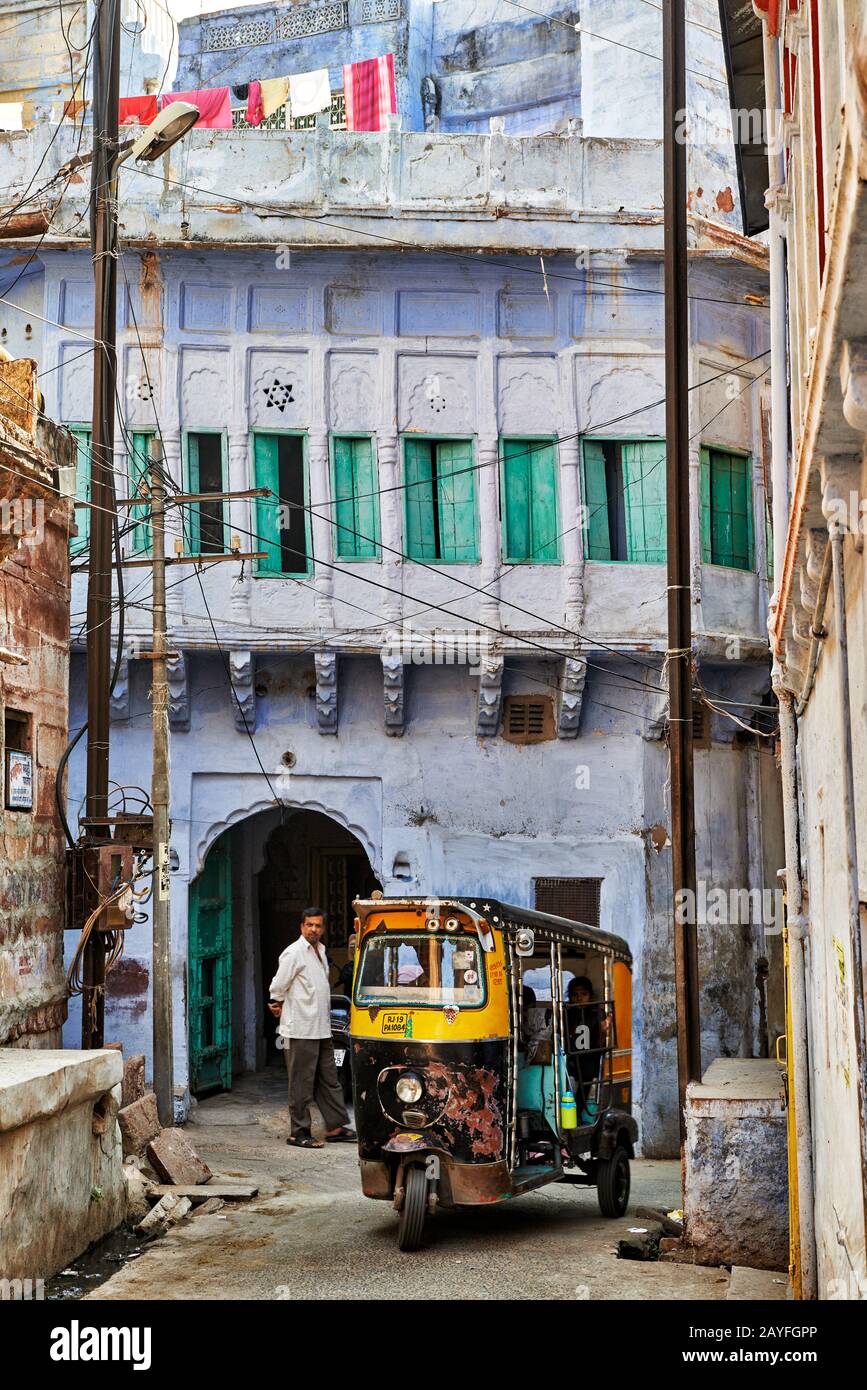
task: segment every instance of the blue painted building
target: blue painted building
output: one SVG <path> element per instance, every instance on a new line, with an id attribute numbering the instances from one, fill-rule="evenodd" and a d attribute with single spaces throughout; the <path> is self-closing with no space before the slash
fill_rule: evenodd
<path id="1" fill-rule="evenodd" d="M 308 130 L 196 131 L 156 169 L 122 173 L 119 365 L 123 385 L 116 462 L 119 493 L 132 489 L 154 437 L 178 486 L 203 494 L 268 486 L 280 499 L 207 500 L 172 514 L 179 556 L 203 555 L 170 571 L 173 862 L 172 897 L 177 1101 L 265 1062 L 267 983 L 305 902 L 322 900 L 332 916 L 331 955 L 344 961 L 353 893 L 481 893 L 597 921 L 629 939 L 635 956 L 635 1096 L 646 1153 L 677 1149 L 664 672 L 666 629 L 661 153 L 651 110 L 639 135 L 632 107 L 611 97 L 593 40 L 528 17 L 494 23 L 482 5 L 474 45 L 456 27 L 457 6 L 433 5 L 426 49 L 397 3 L 335 30 L 260 48 L 269 62 L 315 67 L 324 50 L 369 57 L 368 36 L 398 56 L 399 120 L 377 135 L 335 130 L 327 113 Z M 691 222 L 692 575 L 697 678 L 717 709 L 695 700 L 699 877 L 727 889 L 775 887 L 781 852 L 775 827 L 776 773 L 766 741 L 718 711 L 758 728 L 769 682 L 765 633 L 768 564 L 763 433 L 767 328 L 765 251 L 742 238 L 726 197 L 727 153 L 691 150 L 699 213 Z M 43 387 L 49 412 L 81 431 L 80 492 L 86 496 L 92 304 L 89 257 L 74 223 L 83 194 L 71 188 L 56 235 L 44 243 Z M 701 928 L 705 1055 L 751 1055 L 759 1049 L 756 959 L 777 949 L 759 921 Z M 121 786 L 150 783 L 149 570 L 127 569 L 124 661 L 112 703 L 112 778 Z M 150 1053 L 150 930 L 134 925 L 107 986 L 107 1034 Z M 237 21 L 230 11 L 182 26 L 178 88 L 215 78 L 219 53 L 194 36 Z M 84 711 L 84 573 L 75 588 L 71 727 Z M 556 29 L 550 87 L 530 106 L 526 79 Z M 131 558 L 147 558 L 147 515 L 138 515 L 123 540 Z M 658 70 L 638 55 L 634 87 L 658 102 Z M 68 783 L 73 815 L 83 796 L 84 762 L 74 756 Z M 608 5 L 582 5 L 582 23 L 606 33 Z M 430 77 L 441 94 L 424 127 L 420 79 Z M 234 539 L 259 560 L 210 563 Z M 494 69 L 502 102 L 495 112 L 476 77 Z M 637 35 L 654 15 L 636 2 L 629 17 Z M 86 566 L 87 511 L 73 545 Z"/>

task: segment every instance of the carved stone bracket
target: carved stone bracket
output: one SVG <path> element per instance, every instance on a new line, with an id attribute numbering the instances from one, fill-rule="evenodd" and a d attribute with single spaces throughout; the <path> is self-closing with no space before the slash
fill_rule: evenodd
<path id="1" fill-rule="evenodd" d="M 316 689 L 316 711 L 318 730 L 320 734 L 337 735 L 338 728 L 337 653 L 328 651 L 315 653 Z"/>
<path id="2" fill-rule="evenodd" d="M 252 616 L 251 602 L 252 596 L 252 584 L 251 567 L 254 562 L 250 561 L 241 561 L 239 571 L 232 577 L 230 595 L 230 610 L 232 618 L 235 622 L 250 624 Z M 259 548 L 258 541 L 249 548 L 255 549 Z"/>
<path id="3" fill-rule="evenodd" d="M 125 649 L 121 656 L 116 683 L 111 695 L 110 706 L 110 718 L 112 722 L 128 721 L 130 712 L 129 699 L 129 668 L 127 651 Z"/>
<path id="4" fill-rule="evenodd" d="M 500 724 L 502 705 L 502 684 L 504 668 L 504 660 L 502 654 L 497 651 L 485 655 L 479 668 L 479 689 L 477 715 L 477 736 L 482 737 L 496 737 Z"/>
<path id="5" fill-rule="evenodd" d="M 254 683 L 255 675 L 255 655 L 251 650 L 231 650 L 229 656 L 231 681 L 235 693 L 232 702 L 234 723 L 239 732 L 254 732 L 256 725 L 256 709 Z"/>
<path id="6" fill-rule="evenodd" d="M 381 656 L 383 671 L 383 679 L 385 726 L 387 735 L 395 737 L 402 736 L 405 730 L 404 709 L 404 666 L 402 653 L 383 649 Z"/>
<path id="7" fill-rule="evenodd" d="M 326 629 L 334 626 L 334 613 L 333 594 L 334 588 L 332 572 L 316 573 L 314 581 L 314 611 L 317 623 L 321 629 Z"/>
<path id="8" fill-rule="evenodd" d="M 562 667 L 560 683 L 561 691 L 559 704 L 557 732 L 559 738 L 575 738 L 578 734 L 584 690 L 587 673 L 587 661 L 583 658 L 565 658 Z"/>
<path id="9" fill-rule="evenodd" d="M 844 340 L 840 364 L 840 376 L 843 395 L 843 413 L 846 420 L 852 428 L 862 432 L 867 431 L 867 340 Z"/>
<path id="10" fill-rule="evenodd" d="M 190 720 L 190 706 L 189 673 L 184 653 L 179 650 L 167 658 L 167 673 L 169 692 L 169 724 L 173 731 L 188 731 Z"/>

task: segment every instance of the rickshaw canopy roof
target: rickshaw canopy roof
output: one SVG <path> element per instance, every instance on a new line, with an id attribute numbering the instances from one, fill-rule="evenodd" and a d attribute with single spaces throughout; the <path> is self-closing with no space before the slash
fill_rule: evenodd
<path id="1" fill-rule="evenodd" d="M 428 908 L 435 902 L 440 908 L 463 907 L 476 922 L 481 917 L 493 929 L 513 935 L 523 927 L 544 935 L 547 939 L 612 956 L 632 967 L 631 950 L 624 939 L 593 926 L 532 909 L 517 906 L 486 897 L 451 897 L 435 898 L 431 897 L 402 897 L 359 900 L 353 905 L 365 926 L 368 916 L 377 911 Z"/>
<path id="2" fill-rule="evenodd" d="M 495 929 L 499 928 L 513 934 L 522 928 L 528 928 L 536 933 L 543 932 L 548 939 L 560 940 L 564 944 L 576 945 L 621 959 L 631 967 L 632 957 L 628 944 L 624 939 L 587 924 L 543 912 L 489 899 L 461 899 L 469 906 L 480 912 Z"/>

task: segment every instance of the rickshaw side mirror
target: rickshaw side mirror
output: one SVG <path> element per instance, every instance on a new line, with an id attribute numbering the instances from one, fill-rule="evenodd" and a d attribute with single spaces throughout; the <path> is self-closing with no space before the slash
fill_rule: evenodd
<path id="1" fill-rule="evenodd" d="M 534 954 L 535 944 L 534 932 L 528 928 L 521 928 L 516 935 L 515 943 L 516 955 L 523 957 L 531 956 Z"/>

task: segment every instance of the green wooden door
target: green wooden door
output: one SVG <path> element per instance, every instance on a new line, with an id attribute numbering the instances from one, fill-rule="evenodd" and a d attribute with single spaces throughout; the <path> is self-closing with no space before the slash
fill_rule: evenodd
<path id="1" fill-rule="evenodd" d="M 190 1088 L 195 1095 L 218 1089 L 230 1089 L 232 1081 L 231 983 L 232 967 L 231 866 L 229 838 L 224 836 L 209 851 L 202 874 L 190 887 L 189 926 L 189 1020 Z"/>

